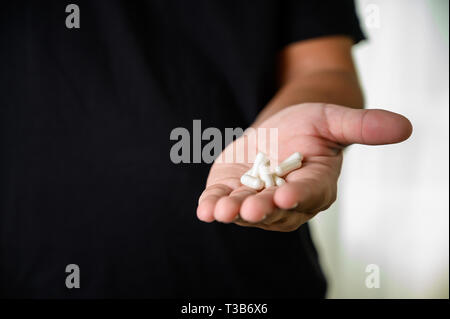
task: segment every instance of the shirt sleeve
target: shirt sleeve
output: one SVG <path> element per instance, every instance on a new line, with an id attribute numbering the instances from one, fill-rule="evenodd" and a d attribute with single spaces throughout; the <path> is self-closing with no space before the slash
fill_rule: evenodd
<path id="1" fill-rule="evenodd" d="M 281 45 L 283 47 L 291 43 L 318 37 L 334 35 L 343 35 L 351 37 L 355 44 L 366 38 L 361 29 L 358 17 L 355 10 L 355 5 L 353 0 L 287 0 L 282 2 L 281 15 L 282 26 Z"/>

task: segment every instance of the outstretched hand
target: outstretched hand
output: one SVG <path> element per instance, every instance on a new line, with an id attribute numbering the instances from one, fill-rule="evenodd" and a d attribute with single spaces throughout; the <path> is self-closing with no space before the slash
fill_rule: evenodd
<path id="1" fill-rule="evenodd" d="M 205 189 L 199 199 L 197 215 L 200 220 L 207 222 L 217 221 L 225 223 L 233 222 L 241 226 L 258 227 L 266 230 L 281 231 L 294 231 L 318 213 L 326 209 L 336 200 L 337 184 L 342 162 L 342 148 L 354 143 L 370 145 L 378 145 L 396 143 L 406 140 L 412 133 L 411 123 L 401 115 L 383 110 L 359 110 L 341 106 L 317 103 L 305 103 L 286 108 L 261 123 L 260 128 L 278 128 L 278 156 L 282 161 L 294 152 L 301 152 L 304 156 L 303 167 L 290 173 L 285 178 L 287 183 L 279 187 L 271 187 L 258 192 L 240 183 L 240 177 L 253 166 L 249 163 L 252 159 L 247 157 L 247 163 L 231 163 L 216 161 L 211 168 Z M 236 143 L 244 142 L 245 148 L 253 148 L 258 151 L 256 145 L 244 135 L 226 148 L 223 152 L 231 152 Z M 275 155 L 268 152 L 268 156 L 272 161 Z"/>

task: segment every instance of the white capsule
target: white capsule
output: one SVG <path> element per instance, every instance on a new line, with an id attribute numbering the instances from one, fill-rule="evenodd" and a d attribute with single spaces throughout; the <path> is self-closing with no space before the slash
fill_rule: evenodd
<path id="1" fill-rule="evenodd" d="M 254 163 L 251 169 L 245 174 L 247 174 L 254 177 L 258 177 L 259 173 L 259 167 L 269 162 L 269 160 L 265 154 L 261 152 L 260 152 L 256 155 Z"/>
<path id="2" fill-rule="evenodd" d="M 300 152 L 295 152 L 279 165 L 275 168 L 275 173 L 279 176 L 281 177 L 286 175 L 290 172 L 301 167 L 302 165 L 302 161 L 303 157 Z"/>
<path id="3" fill-rule="evenodd" d="M 272 171 L 271 170 L 269 165 L 261 165 L 259 168 L 259 175 L 261 180 L 263 181 L 266 188 L 270 187 L 275 185 L 275 184 Z"/>
<path id="4" fill-rule="evenodd" d="M 264 186 L 264 184 L 262 180 L 257 177 L 254 177 L 250 175 L 246 174 L 243 174 L 240 180 L 242 184 L 256 190 L 261 190 Z"/>
<path id="5" fill-rule="evenodd" d="M 281 177 L 275 175 L 274 180 L 275 180 L 275 184 L 278 186 L 280 186 L 286 183 L 284 179 Z"/>

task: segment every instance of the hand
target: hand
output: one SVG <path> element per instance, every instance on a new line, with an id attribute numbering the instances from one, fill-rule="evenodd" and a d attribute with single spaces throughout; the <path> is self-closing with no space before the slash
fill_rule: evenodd
<path id="1" fill-rule="evenodd" d="M 207 222 L 217 221 L 225 223 L 233 222 L 242 226 L 256 227 L 267 230 L 280 231 L 294 231 L 318 213 L 326 209 L 335 201 L 337 193 L 337 181 L 341 170 L 343 148 L 353 143 L 376 145 L 396 143 L 407 139 L 412 134 L 412 126 L 406 118 L 398 114 L 383 110 L 358 110 L 335 105 L 316 103 L 305 103 L 286 108 L 264 121 L 259 127 L 264 128 L 278 128 L 278 154 L 281 161 L 293 153 L 299 151 L 305 156 L 301 168 L 290 173 L 285 177 L 287 183 L 279 187 L 271 187 L 258 192 L 240 183 L 240 177 L 253 166 L 248 164 L 249 157 L 246 163 L 229 163 L 216 161 L 211 168 L 206 187 L 199 199 L 197 215 L 200 220 Z M 244 143 L 246 150 L 257 147 L 253 140 L 244 135 L 226 148 L 223 153 L 232 152 L 237 143 Z M 275 154 L 267 153 L 273 163 Z"/>

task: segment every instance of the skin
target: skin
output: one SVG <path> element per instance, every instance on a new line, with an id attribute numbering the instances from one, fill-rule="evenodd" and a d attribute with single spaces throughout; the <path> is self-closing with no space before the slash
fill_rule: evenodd
<path id="1" fill-rule="evenodd" d="M 233 154 L 239 145 L 245 152 L 245 163 L 220 161 L 223 157 L 218 158 L 211 168 L 205 189 L 198 200 L 197 217 L 204 222 L 215 221 L 249 227 L 256 227 L 266 230 L 287 232 L 296 230 L 319 212 L 328 208 L 336 199 L 338 179 L 342 163 L 344 147 L 356 143 L 370 145 L 379 145 L 397 143 L 406 140 L 412 133 L 411 123 L 401 115 L 383 110 L 362 110 L 363 100 L 351 54 L 352 40 L 346 37 L 336 36 L 304 41 L 289 46 L 280 53 L 279 74 L 280 88 L 277 93 L 259 115 L 252 126 L 254 128 L 278 128 L 278 156 L 282 161 L 297 150 L 304 155 L 303 166 L 284 177 L 287 183 L 279 187 L 272 187 L 258 192 L 241 184 L 240 177 L 251 168 L 253 160 L 247 151 L 252 149 L 254 155 L 259 150 L 252 136 L 245 135 L 228 146 L 223 152 L 223 156 Z M 277 162 L 276 154 L 268 152 L 271 162 Z"/>

